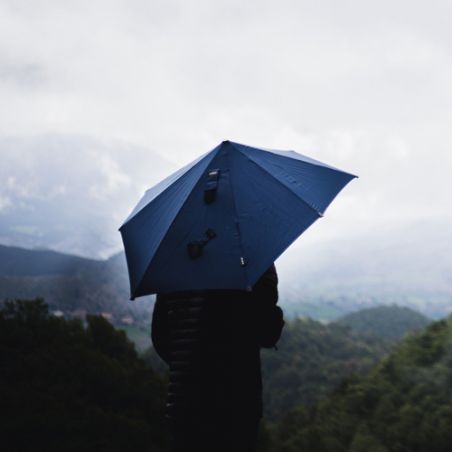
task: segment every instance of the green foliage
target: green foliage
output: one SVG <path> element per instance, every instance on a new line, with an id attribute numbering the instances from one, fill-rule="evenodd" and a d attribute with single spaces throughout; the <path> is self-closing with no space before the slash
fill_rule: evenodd
<path id="1" fill-rule="evenodd" d="M 348 452 L 388 452 L 388 449 L 381 444 L 369 430 L 368 425 L 364 423 L 359 425 L 353 438 Z"/>
<path id="2" fill-rule="evenodd" d="M 374 307 L 357 311 L 340 318 L 336 323 L 350 327 L 352 331 L 362 334 L 391 339 L 399 339 L 410 332 L 421 330 L 427 326 L 430 322 L 428 318 L 421 314 L 409 308 L 395 305 L 388 306 L 384 305 L 382 306 Z"/>
<path id="3" fill-rule="evenodd" d="M 301 404 L 312 405 L 326 397 L 345 378 L 355 374 L 363 374 L 369 371 L 381 357 L 391 350 L 393 343 L 373 337 L 366 337 L 352 333 L 349 328 L 335 324 L 325 324 L 309 319 L 297 319 L 286 323 L 281 340 L 278 344 L 278 350 L 262 350 L 262 368 L 264 379 L 264 400 L 265 418 L 271 422 L 281 419 L 291 409 Z M 167 375 L 168 368 L 152 347 L 144 351 L 141 356 L 146 363 L 163 377 Z"/>
<path id="4" fill-rule="evenodd" d="M 104 318 L 92 316 L 88 317 L 86 329 L 80 321 L 69 321 L 49 316 L 48 309 L 42 300 L 7 302 L 0 312 L 0 387 L 2 448 L 9 451 L 81 451 L 163 451 L 167 442 L 164 423 L 164 409 L 165 389 L 162 380 L 138 358 L 133 345 L 126 338 L 124 333 L 116 331 Z"/>
<path id="5" fill-rule="evenodd" d="M 262 355 L 264 382 L 264 405 L 267 418 L 273 421 L 281 418 L 291 409 L 298 405 L 312 405 L 326 397 L 344 378 L 354 374 L 363 374 L 369 371 L 383 355 L 391 349 L 391 343 L 377 338 L 353 334 L 348 327 L 332 323 L 326 325 L 310 319 L 297 319 L 286 324 L 282 337 L 278 345 L 278 350 L 264 350 Z"/>
<path id="6" fill-rule="evenodd" d="M 279 439 L 275 452 L 295 452 L 333 450 L 355 452 L 363 451 L 386 452 L 420 451 L 449 452 L 452 441 L 452 319 L 434 323 L 423 332 L 406 338 L 396 351 L 380 362 L 368 376 L 352 378 L 342 385 L 328 398 L 310 409 L 309 414 L 304 407 L 293 411 L 276 427 L 275 436 Z"/>
<path id="7" fill-rule="evenodd" d="M 449 451 L 452 442 L 452 319 L 433 323 L 424 332 L 407 336 L 392 354 L 386 355 L 395 344 L 372 336 L 353 333 L 349 327 L 335 323 L 327 325 L 308 319 L 299 319 L 287 324 L 277 350 L 265 350 L 263 364 L 267 417 L 272 423 L 262 425 L 259 440 L 259 452 L 398 452 Z M 134 347 L 123 331 L 117 331 L 102 317 L 88 316 L 86 325 L 76 320 L 70 321 L 50 316 L 44 300 L 6 302 L 0 312 L 0 390 L 2 447 L 9 451 L 146 451 L 163 452 L 167 446 L 164 416 L 165 383 L 149 366 L 158 366 L 164 376 L 166 368 L 151 349 L 144 354 L 146 362 L 138 357 Z"/>

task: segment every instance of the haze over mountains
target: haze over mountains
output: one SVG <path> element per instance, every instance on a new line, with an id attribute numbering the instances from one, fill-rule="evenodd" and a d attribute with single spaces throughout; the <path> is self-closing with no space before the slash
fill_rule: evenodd
<path id="1" fill-rule="evenodd" d="M 280 259 L 281 292 L 285 299 L 297 302 L 302 300 L 306 303 L 328 305 L 333 314 L 340 310 L 349 310 L 371 305 L 395 303 L 412 307 L 435 319 L 452 312 L 452 242 L 451 238 L 452 222 L 421 221 L 400 227 L 395 226 L 374 234 L 363 234 L 359 237 L 345 237 L 341 240 L 302 244 L 302 239 L 293 250 L 289 249 L 285 256 Z M 300 315 L 304 311 L 299 309 Z"/>
<path id="2" fill-rule="evenodd" d="M 16 247 L 0 246 L 0 300 L 21 298 L 25 299 L 44 298 L 53 313 L 59 316 L 84 318 L 86 314 L 101 314 L 116 325 L 141 325 L 148 326 L 153 303 L 153 297 L 144 297 L 135 302 L 129 301 L 129 287 L 124 253 L 117 254 L 106 260 L 97 260 L 46 250 L 28 250 Z"/>
<path id="3" fill-rule="evenodd" d="M 445 317 L 450 311 L 452 294 L 450 268 L 450 254 L 435 252 L 432 243 L 432 255 L 428 254 L 422 259 L 416 259 L 409 242 L 395 252 L 386 251 L 381 241 L 380 254 L 371 246 L 367 249 L 363 247 L 359 252 L 349 246 L 328 244 L 318 245 L 310 254 L 301 254 L 299 263 L 293 262 L 294 268 L 281 270 L 280 299 L 288 315 L 306 315 L 323 320 L 332 320 L 344 314 L 369 306 L 394 303 L 409 306 L 433 318 Z M 134 302 L 129 302 L 129 289 L 124 253 L 119 253 L 106 260 L 95 260 L 43 250 L 27 250 L 15 247 L 0 246 L 0 299 L 19 297 L 23 298 L 44 297 L 52 308 L 71 312 L 81 309 L 91 313 L 107 312 L 112 314 L 116 324 L 123 318 L 130 316 L 136 321 L 147 319 L 151 308 L 150 300 L 139 299 Z M 447 246 L 447 237 L 442 238 L 438 235 L 437 247 Z"/>
<path id="4" fill-rule="evenodd" d="M 174 165 L 158 154 L 150 150 L 119 141 L 102 141 L 89 136 L 49 134 L 25 138 L 13 137 L 0 139 L 0 177 L 3 182 L 0 187 L 0 243 L 31 248 L 46 248 L 93 258 L 108 257 L 120 249 L 120 239 L 117 229 L 146 189 L 174 170 Z"/>
<path id="5" fill-rule="evenodd" d="M 177 167 L 151 150 L 116 141 L 108 142 L 85 136 L 59 135 L 43 135 L 27 138 L 1 138 L 0 145 L 2 160 L 0 175 L 4 183 L 0 188 L 0 244 L 35 249 L 49 249 L 93 259 L 108 258 L 121 250 L 118 227 L 147 188 Z M 281 299 L 291 313 L 306 314 L 325 320 L 336 318 L 340 315 L 369 305 L 393 303 L 411 306 L 432 317 L 445 316 L 452 308 L 452 242 L 450 238 L 452 222 L 435 219 L 392 225 L 381 231 L 362 231 L 359 237 L 350 232 L 332 240 L 316 240 L 323 225 L 316 223 L 278 260 Z M 84 260 L 85 270 L 72 273 L 72 288 L 76 281 L 85 289 L 96 282 L 86 270 L 91 267 L 110 275 L 108 297 L 128 302 L 127 276 L 122 255 L 104 262 Z M 1 293 L 13 296 L 10 279 L 8 289 Z M 15 278 L 32 278 L 38 275 L 14 275 Z M 27 279 L 27 290 L 38 282 Z M 30 259 L 42 259 L 36 254 L 30 253 Z M 43 293 L 52 293 L 49 285 Z M 113 268 L 111 262 L 122 262 Z M 334 221 L 328 217 L 322 221 Z"/>

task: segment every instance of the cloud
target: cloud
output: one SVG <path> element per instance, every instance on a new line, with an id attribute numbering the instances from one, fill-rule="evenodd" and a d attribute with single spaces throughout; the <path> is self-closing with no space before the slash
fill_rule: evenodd
<path id="1" fill-rule="evenodd" d="M 99 141 L 113 139 L 156 150 L 180 167 L 225 139 L 266 147 L 293 149 L 361 176 L 348 186 L 328 210 L 326 218 L 314 226 L 315 234 L 308 231 L 305 239 L 343 236 L 424 218 L 450 216 L 448 193 L 452 192 L 452 179 L 448 176 L 452 165 L 450 121 L 452 116 L 452 30 L 449 23 L 452 5 L 445 1 L 422 2 L 405 0 L 372 2 L 323 0 L 316 2 L 285 0 L 276 3 L 268 1 L 146 1 L 96 0 L 75 2 L 0 0 L 0 136 L 87 135 Z M 150 186 L 145 177 L 145 168 L 139 160 L 105 156 L 99 159 L 95 152 L 86 150 L 86 156 L 92 155 L 100 178 L 91 180 L 89 166 L 83 168 L 90 183 L 85 190 L 99 201 L 111 198 L 119 187 L 127 191 L 138 182 L 129 175 L 139 173 L 141 190 Z M 38 182 L 36 173 L 18 189 L 38 196 L 33 188 Z M 58 170 L 72 175 L 72 162 L 60 158 Z M 62 176 L 57 185 L 69 191 L 70 183 Z M 25 164 L 9 154 L 13 166 Z M 55 146 L 53 156 L 61 153 Z M 2 161 L 6 154 L 0 149 Z"/>
<path id="2" fill-rule="evenodd" d="M 112 156 L 99 153 L 95 157 L 96 161 L 96 165 L 99 172 L 99 180 L 89 187 L 88 191 L 90 196 L 97 200 L 106 200 L 115 194 L 121 193 L 122 191 L 127 190 L 133 185 L 131 175 L 128 175 L 119 167 L 118 162 L 114 160 Z"/>
<path id="3" fill-rule="evenodd" d="M 440 19 L 450 8 L 439 2 L 430 3 L 428 13 L 415 2 L 380 2 L 378 8 L 355 1 L 344 2 L 339 8 L 333 1 L 324 1 L 317 5 L 305 2 L 214 2 L 113 2 L 93 1 L 62 5 L 56 2 L 40 2 L 39 8 L 20 2 L 4 2 L 3 40 L 20 65 L 35 64 L 46 77 L 46 86 L 37 86 L 33 101 L 42 107 L 44 115 L 25 115 L 19 126 L 34 128 L 57 128 L 61 131 L 84 132 L 116 136 L 145 144 L 152 143 L 176 154 L 179 159 L 192 150 L 179 151 L 183 136 L 193 129 L 192 148 L 204 144 L 199 134 L 211 117 L 227 116 L 233 119 L 239 112 L 248 111 L 245 120 L 252 128 L 264 114 L 276 129 L 289 125 L 298 130 L 307 129 L 322 130 L 380 125 L 391 128 L 395 122 L 424 122 L 426 109 L 438 119 L 444 110 L 444 96 L 450 97 L 450 30 Z M 231 127 L 221 127 L 223 133 L 232 129 L 252 136 L 239 122 L 232 120 Z M 21 93 L 16 93 L 11 102 L 21 108 Z M 7 125 L 18 127 L 17 110 Z"/>
<path id="4" fill-rule="evenodd" d="M 11 205 L 11 201 L 8 197 L 0 195 L 0 213 L 3 209 L 4 210 Z"/>
<path id="5" fill-rule="evenodd" d="M 29 63 L 19 64 L 9 63 L 2 61 L 0 67 L 0 82 L 6 84 L 11 83 L 19 85 L 24 88 L 37 86 L 43 79 L 43 75 L 41 69 L 38 65 Z"/>
<path id="6" fill-rule="evenodd" d="M 152 185 L 172 170 L 172 165 L 159 155 L 147 149 L 112 140 L 103 142 L 87 136 L 55 135 L 43 135 L 27 138 L 12 137 L 0 140 L 0 151 L 2 158 L 0 169 L 0 179 L 7 181 L 0 189 L 0 242 L 30 247 L 45 247 L 94 257 L 107 256 L 121 248 L 120 238 L 117 230 L 122 221 L 131 210 L 143 193 L 145 187 Z"/>

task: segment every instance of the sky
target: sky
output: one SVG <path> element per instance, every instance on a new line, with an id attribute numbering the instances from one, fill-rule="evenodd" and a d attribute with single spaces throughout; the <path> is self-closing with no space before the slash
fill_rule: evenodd
<path id="1" fill-rule="evenodd" d="M 452 220 L 449 196 L 452 191 L 452 124 L 452 5 L 451 1 L 359 0 L 236 1 L 108 0 L 49 1 L 0 0 L 0 142 L 47 136 L 84 136 L 90 139 L 128 143 L 123 149 L 115 144 L 107 159 L 95 160 L 104 176 L 113 167 L 116 180 L 123 180 L 148 167 L 151 175 L 156 153 L 178 168 L 226 139 L 267 148 L 295 150 L 359 176 L 339 196 L 305 240 L 323 240 L 368 233 L 426 220 Z M 30 145 L 19 162 L 11 157 L 11 151 L 0 146 L 0 158 L 13 176 L 20 173 L 36 149 Z M 135 166 L 121 164 L 129 145 L 149 150 L 149 158 L 141 151 Z M 64 159 L 57 171 L 71 173 L 78 162 Z M 0 188 L 0 210 L 12 209 L 10 198 Z M 42 180 L 50 177 L 45 163 L 40 168 Z M 128 197 L 124 213 L 135 204 Z M 122 197 L 120 189 L 112 195 Z"/>

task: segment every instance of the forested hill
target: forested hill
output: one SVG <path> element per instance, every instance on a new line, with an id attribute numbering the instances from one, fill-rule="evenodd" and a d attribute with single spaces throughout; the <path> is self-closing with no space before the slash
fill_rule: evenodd
<path id="1" fill-rule="evenodd" d="M 383 452 L 414 451 L 450 452 L 452 441 L 452 318 L 432 323 L 424 332 L 408 336 L 394 352 L 380 363 L 368 377 L 356 377 L 341 386 L 331 397 L 312 408 L 300 407 L 287 416 L 280 424 L 274 438 L 274 452 L 337 452 L 341 451 L 356 452 L 362 451 Z"/>
<path id="2" fill-rule="evenodd" d="M 310 318 L 292 320 L 286 323 L 282 336 L 278 344 L 278 350 L 263 350 L 262 359 L 264 382 L 264 403 L 266 418 L 271 421 L 279 420 L 291 409 L 300 404 L 309 406 L 323 399 L 348 376 L 355 374 L 365 374 L 386 354 L 392 349 L 395 343 L 376 337 L 359 335 L 352 332 L 348 327 L 336 324 L 323 324 Z"/>
<path id="3" fill-rule="evenodd" d="M 412 309 L 395 305 L 385 305 L 376 307 L 364 309 L 349 314 L 339 319 L 336 323 L 350 327 L 352 331 L 362 334 L 391 339 L 398 339 L 411 332 L 425 328 L 431 321 L 425 316 Z"/>
<path id="4" fill-rule="evenodd" d="M 37 297 L 44 298 L 52 311 L 58 311 L 66 317 L 83 317 L 87 314 L 103 314 L 116 325 L 138 323 L 149 324 L 152 305 L 152 300 L 149 296 L 133 302 L 129 300 L 129 287 L 125 257 L 122 252 L 106 260 L 93 260 L 48 250 L 29 250 L 21 248 L 4 246 L 0 245 L 0 300 L 17 298 L 30 299 Z"/>
<path id="5" fill-rule="evenodd" d="M 353 375 L 364 375 L 371 371 L 377 362 L 396 347 L 398 338 L 391 334 L 368 334 L 368 331 L 356 332 L 347 325 L 336 323 L 325 324 L 308 318 L 300 318 L 286 322 L 277 350 L 271 349 L 262 351 L 262 362 L 264 381 L 264 406 L 266 419 L 271 422 L 279 420 L 290 410 L 298 405 L 310 406 L 326 398 L 345 379 Z M 403 332 L 413 331 L 419 327 L 419 323 L 406 321 L 407 314 L 404 308 L 387 307 L 380 311 L 385 315 L 370 315 L 365 309 L 363 317 L 369 321 L 368 329 L 377 331 L 386 315 L 392 315 L 391 323 L 404 326 Z M 164 374 L 167 367 L 158 358 L 153 350 L 149 349 L 144 353 L 144 357 L 153 368 Z M 410 312 L 416 320 L 416 313 Z M 354 315 L 359 317 L 359 311 Z"/>
<path id="6" fill-rule="evenodd" d="M 432 324 L 422 332 L 409 335 L 394 349 L 394 342 L 352 332 L 349 327 L 336 324 L 324 325 L 309 319 L 300 319 L 289 323 L 277 350 L 267 350 L 264 356 L 264 379 L 268 419 L 275 422 L 266 431 L 260 452 L 387 452 L 414 451 L 450 452 L 452 441 L 452 318 Z M 6 303 L 0 310 L 0 385 L 2 446 L 9 451 L 107 450 L 111 451 L 134 450 L 160 452 L 167 451 L 164 418 L 165 386 L 160 378 L 141 361 L 122 331 L 117 331 L 102 317 L 88 317 L 85 327 L 81 321 L 53 317 L 43 301 Z M 395 350 L 388 355 L 388 348 Z"/>
<path id="7" fill-rule="evenodd" d="M 69 321 L 51 316 L 43 301 L 6 303 L 0 311 L 0 425 L 2 450 L 10 452 L 109 451 L 138 451 L 167 452 L 165 428 L 164 408 L 166 394 L 164 382 L 138 358 L 133 346 L 121 331 L 116 331 L 111 324 L 101 317 L 89 317 L 86 328 L 78 319 Z"/>

